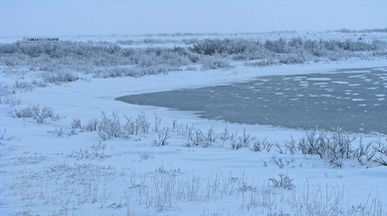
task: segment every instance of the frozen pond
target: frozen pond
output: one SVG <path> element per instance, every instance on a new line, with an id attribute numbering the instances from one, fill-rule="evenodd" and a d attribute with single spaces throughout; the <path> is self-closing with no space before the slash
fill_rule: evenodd
<path id="1" fill-rule="evenodd" d="M 273 76 L 261 77 L 246 83 L 235 83 L 227 85 L 194 89 L 189 89 L 125 96 L 117 99 L 133 104 L 161 106 L 186 111 L 194 111 L 201 117 L 211 119 L 218 119 L 233 122 L 249 124 L 259 124 L 279 126 L 293 128 L 312 129 L 316 127 L 329 130 L 339 127 L 349 132 L 377 132 L 387 134 L 387 69 L 367 69 L 360 71 L 343 71 L 332 73 L 301 75 Z"/>

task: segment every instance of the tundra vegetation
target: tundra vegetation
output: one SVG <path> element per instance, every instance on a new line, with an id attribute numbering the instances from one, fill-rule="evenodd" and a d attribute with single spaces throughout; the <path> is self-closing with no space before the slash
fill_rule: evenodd
<path id="1" fill-rule="evenodd" d="M 46 42 L 33 42 L 19 41 L 12 44 L 0 44 L 0 62 L 6 66 L 15 67 L 26 67 L 30 70 L 40 72 L 43 80 L 50 83 L 61 82 L 71 82 L 79 79 L 80 74 L 74 73 L 89 74 L 95 77 L 141 76 L 152 74 L 166 73 L 170 71 L 188 70 L 197 67 L 204 70 L 233 67 L 233 61 L 243 61 L 250 66 L 265 66 L 275 64 L 300 64 L 306 62 L 335 61 L 352 58 L 366 59 L 379 56 L 385 56 L 387 52 L 386 42 L 375 40 L 371 41 L 353 40 L 312 40 L 300 38 L 293 38 L 287 40 L 283 39 L 262 41 L 258 40 L 238 39 L 209 39 L 193 40 L 188 47 L 182 47 L 176 46 L 172 48 L 155 47 L 141 48 L 130 48 L 121 47 L 122 41 L 117 43 L 101 42 L 78 42 L 68 41 Z"/>

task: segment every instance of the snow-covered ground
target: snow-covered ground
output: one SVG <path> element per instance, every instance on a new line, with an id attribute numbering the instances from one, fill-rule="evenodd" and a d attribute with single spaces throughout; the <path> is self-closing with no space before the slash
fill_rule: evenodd
<path id="1" fill-rule="evenodd" d="M 335 167 L 327 160 L 315 155 L 306 155 L 297 151 L 291 152 L 284 146 L 305 136 L 305 131 L 264 125 L 243 125 L 199 118 L 192 113 L 157 107 L 127 104 L 114 99 L 125 95 L 218 85 L 234 82 L 246 81 L 259 76 L 322 73 L 332 72 L 341 69 L 356 69 L 387 66 L 387 59 L 366 60 L 352 59 L 331 63 L 322 62 L 297 65 L 279 65 L 263 67 L 249 67 L 237 62 L 233 68 L 213 70 L 190 70 L 138 77 L 98 78 L 87 78 L 59 85 L 50 84 L 45 87 L 36 87 L 31 90 L 17 90 L 12 96 L 13 103 L 0 103 L 0 215 L 379 215 L 387 215 L 387 167 L 373 162 L 360 163 L 354 158 L 344 159 L 342 167 Z M 102 111 L 110 119 L 116 113 L 121 122 L 125 122 L 125 117 L 136 118 L 143 113 L 150 124 L 145 133 L 118 135 L 114 137 L 104 138 L 96 131 L 83 128 L 94 119 L 103 119 Z M 41 124 L 30 118 L 13 118 L 14 110 L 33 105 L 48 106 L 59 116 L 57 120 L 46 120 Z M 234 151 L 229 142 L 222 140 L 222 134 L 225 128 L 243 137 L 243 130 L 250 136 L 249 146 Z M 216 138 L 206 147 L 195 146 L 187 147 L 190 136 L 198 129 L 206 134 L 214 128 Z M 379 141 L 386 145 L 386 134 L 350 134 L 356 144 L 361 136 L 363 143 Z M 21 76 L 7 73 L 11 68 L 3 66 L 1 74 L 1 85 L 11 85 Z M 252 151 L 254 141 L 265 141 L 273 144 L 270 150 Z M 164 130 L 168 131 L 167 145 L 158 146 Z M 386 38 L 386 34 L 374 34 L 373 38 Z M 285 184 L 274 185 L 282 176 Z M 325 33 L 324 38 L 329 37 L 330 33 Z"/>

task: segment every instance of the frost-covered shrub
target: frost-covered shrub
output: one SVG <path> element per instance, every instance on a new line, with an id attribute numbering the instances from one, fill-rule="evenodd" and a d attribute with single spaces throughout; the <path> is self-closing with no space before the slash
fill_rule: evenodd
<path id="1" fill-rule="evenodd" d="M 91 119 L 93 120 L 89 120 L 87 124 L 86 122 L 86 124 L 82 126 L 82 130 L 86 131 L 87 132 L 92 132 L 97 130 L 98 122 L 98 120 L 96 119 Z"/>
<path id="2" fill-rule="evenodd" d="M 279 39 L 274 41 L 266 40 L 264 44 L 264 48 L 275 53 L 287 53 L 291 50 L 287 49 L 287 42 L 283 39 Z"/>
<path id="3" fill-rule="evenodd" d="M 352 144 L 355 138 L 351 138 L 347 135 L 340 129 L 337 129 L 330 137 L 321 132 L 319 134 L 315 131 L 306 132 L 306 136 L 303 138 L 301 138 L 298 144 L 298 149 L 304 154 L 312 154 L 319 155 L 320 158 L 329 160 L 332 165 L 336 167 L 342 167 L 342 159 L 355 158 L 357 153 Z"/>
<path id="4" fill-rule="evenodd" d="M 175 48 L 171 49 L 167 48 L 147 48 L 144 50 L 138 50 L 138 54 L 135 58 L 136 65 L 140 67 L 147 67 L 155 65 L 160 65 L 181 66 L 186 65 L 191 63 L 190 57 L 186 55 L 189 53 L 183 51 L 186 49 L 180 48 Z"/>
<path id="5" fill-rule="evenodd" d="M 25 90 L 30 90 L 34 87 L 33 86 L 30 82 L 25 81 L 21 81 L 17 80 L 16 82 L 15 80 L 14 87 L 15 88 Z"/>
<path id="6" fill-rule="evenodd" d="M 216 137 L 215 130 L 212 128 L 210 128 L 207 132 L 206 138 L 206 142 L 209 144 L 217 142 L 216 141 Z"/>
<path id="7" fill-rule="evenodd" d="M 233 150 L 237 150 L 243 148 L 243 146 L 240 140 L 238 139 L 231 139 L 231 141 L 230 139 L 231 147 Z"/>
<path id="8" fill-rule="evenodd" d="M 142 112 L 136 118 L 132 118 L 124 117 L 126 118 L 126 122 L 123 126 L 123 130 L 126 134 L 131 135 L 137 135 L 141 133 L 145 134 L 149 132 L 150 124 L 145 115 L 146 114 Z"/>
<path id="9" fill-rule="evenodd" d="M 2 83 L 0 83 L 0 96 L 9 96 L 7 95 L 12 94 L 12 92 L 9 86 L 5 85 Z"/>
<path id="10" fill-rule="evenodd" d="M 278 188 L 286 189 L 287 190 L 291 190 L 295 188 L 295 185 L 293 183 L 293 179 L 292 179 L 287 175 L 281 173 L 278 178 L 273 177 L 268 180 L 271 181 L 273 187 Z"/>
<path id="11" fill-rule="evenodd" d="M 191 128 L 188 132 L 187 141 L 187 145 L 188 147 L 199 146 L 206 147 L 208 146 L 205 140 L 206 140 L 204 135 L 201 129 L 195 129 Z"/>
<path id="12" fill-rule="evenodd" d="M 169 128 L 164 127 L 164 128 L 158 131 L 155 138 L 152 143 L 152 146 L 163 146 L 168 145 L 168 140 L 170 137 L 170 132 Z"/>
<path id="13" fill-rule="evenodd" d="M 4 54 L 17 53 L 26 55 L 32 57 L 36 57 L 46 55 L 51 58 L 60 58 L 73 55 L 79 57 L 84 57 L 89 55 L 94 56 L 100 54 L 112 54 L 119 53 L 123 50 L 119 46 L 109 43 L 102 42 L 98 43 L 88 42 L 75 42 L 69 41 L 47 42 L 28 42 L 20 41 L 10 44 L 6 44 L 2 45 L 0 49 L 0 53 Z"/>
<path id="14" fill-rule="evenodd" d="M 206 58 L 201 61 L 202 65 L 202 69 L 207 70 L 211 70 L 225 68 L 230 68 L 231 66 L 226 60 L 218 57 L 215 57 L 211 58 Z"/>
<path id="15" fill-rule="evenodd" d="M 375 156 L 377 155 L 377 151 L 372 149 L 373 147 L 372 141 L 366 144 L 363 144 L 362 139 L 360 139 L 359 145 L 358 147 L 354 149 L 354 155 L 357 159 L 359 163 L 364 164 L 364 163 L 372 161 Z"/>
<path id="16" fill-rule="evenodd" d="M 262 140 L 256 140 L 254 141 L 252 150 L 255 152 L 260 152 L 265 150 L 266 152 L 270 152 L 271 148 L 275 145 L 271 142 L 269 142 L 266 138 Z"/>
<path id="17" fill-rule="evenodd" d="M 104 152 L 104 148 L 102 149 L 97 149 L 99 150 L 93 149 L 87 149 L 83 150 L 81 149 L 78 151 L 74 151 L 68 154 L 67 157 L 72 158 L 79 161 L 84 160 L 90 161 L 91 160 L 102 160 L 111 157 L 111 155 L 109 155 Z"/>
<path id="18" fill-rule="evenodd" d="M 300 139 L 298 145 L 298 149 L 304 154 L 312 154 L 310 155 L 316 154 L 320 155 L 321 158 L 324 156 L 321 154 L 322 148 L 325 148 L 324 138 L 325 140 L 324 134 L 320 133 L 321 134 L 317 134 L 317 131 L 315 130 L 307 132 L 306 131 L 306 136 Z"/>
<path id="19" fill-rule="evenodd" d="M 386 166 L 387 166 L 387 143 L 382 143 L 379 139 L 379 141 L 375 147 L 374 146 L 375 156 L 375 162 L 376 162 L 381 165 Z"/>
<path id="20" fill-rule="evenodd" d="M 103 42 L 74 42 L 68 41 L 46 42 L 27 42 L 21 41 L 10 44 L 5 44 L 0 46 L 0 62 L 10 62 L 14 65 L 27 65 L 31 68 L 41 71 L 55 72 L 62 71 L 77 71 L 94 74 L 100 70 L 109 69 L 113 67 L 126 66 L 134 65 L 138 69 L 152 67 L 154 68 L 146 72 L 142 71 L 143 75 L 168 71 L 199 61 L 199 56 L 195 53 L 191 52 L 185 48 L 171 48 L 123 48 L 113 43 Z M 131 70 L 130 73 L 122 73 L 119 75 L 137 75 L 142 73 L 134 73 Z M 74 80 L 70 79 L 66 76 L 58 78 L 64 78 L 65 81 Z M 107 76 L 106 72 L 102 75 Z"/>
<path id="21" fill-rule="evenodd" d="M 273 59 L 271 58 L 279 59 L 279 63 L 290 64 L 302 63 L 305 61 L 317 60 L 323 58 L 327 58 L 333 60 L 338 60 L 347 57 L 351 53 L 355 56 L 362 56 L 363 54 L 357 52 L 369 52 L 376 53 L 386 49 L 387 46 L 385 42 L 377 41 L 368 42 L 364 41 L 344 40 L 346 41 L 331 40 L 327 41 L 319 40 L 311 40 L 299 38 L 294 38 L 287 40 L 283 39 L 273 40 L 266 40 L 263 44 L 259 41 L 240 39 L 208 39 L 198 41 L 191 46 L 191 51 L 199 54 L 212 56 L 215 55 L 232 55 L 234 60 Z"/>
<path id="22" fill-rule="evenodd" d="M 114 112 L 109 116 L 102 112 L 102 118 L 99 120 L 94 120 L 88 123 L 88 126 L 82 128 L 88 128 L 88 131 L 92 131 L 96 128 L 99 137 L 103 140 L 105 140 L 113 138 L 122 137 L 126 138 L 132 135 L 144 134 L 149 132 L 150 124 L 146 117 L 144 113 L 140 113 L 136 118 L 131 118 L 125 117 L 126 122 L 122 123 L 121 119 L 118 114 L 118 112 Z"/>
<path id="23" fill-rule="evenodd" d="M 187 142 L 186 146 L 191 147 L 195 146 L 199 146 L 203 148 L 206 148 L 211 145 L 215 143 L 217 138 L 216 137 L 215 130 L 212 128 L 210 128 L 207 132 L 203 132 L 201 129 L 195 128 L 190 128 L 188 129 L 187 138 Z"/>
<path id="24" fill-rule="evenodd" d="M 225 128 L 221 134 L 220 133 L 219 137 L 222 142 L 223 145 L 227 140 L 229 140 L 231 136 L 231 134 L 228 129 L 229 128 Z"/>
<path id="25" fill-rule="evenodd" d="M 5 143 L 6 142 L 11 140 L 15 137 L 10 136 L 12 137 L 6 135 L 7 131 L 5 128 L 3 129 L 1 129 L 0 132 L 0 145 L 4 145 Z"/>
<path id="26" fill-rule="evenodd" d="M 252 136 L 244 129 L 241 136 L 239 138 L 240 142 L 242 146 L 242 147 L 247 148 L 249 148 L 251 142 L 254 141 L 255 138 L 254 137 L 250 137 Z"/>
<path id="27" fill-rule="evenodd" d="M 119 117 L 117 112 L 113 112 L 111 116 L 112 117 L 107 116 L 103 111 L 102 113 L 102 119 L 98 122 L 97 129 L 98 135 L 102 140 L 106 140 L 111 138 L 120 137 L 122 134 L 122 128 Z"/>
<path id="28" fill-rule="evenodd" d="M 244 129 L 241 136 L 238 136 L 230 140 L 231 146 L 231 147 L 233 150 L 237 150 L 243 148 L 249 148 L 252 141 L 254 141 L 255 137 L 251 137 L 250 134 L 247 133 L 245 129 Z"/>
<path id="29" fill-rule="evenodd" d="M 336 167 L 343 167 L 343 159 L 357 159 L 360 164 L 364 164 L 369 162 L 373 162 L 387 167 L 387 145 L 379 140 L 377 143 L 372 142 L 365 144 L 363 144 L 361 137 L 359 143 L 353 144 L 355 138 L 352 138 L 346 134 L 340 129 L 338 129 L 329 136 L 322 132 L 312 131 L 306 132 L 306 136 L 302 138 L 298 141 L 297 147 L 299 151 L 304 154 L 319 155 L 320 158 L 328 160 L 330 164 Z M 294 149 L 294 143 L 286 147 L 288 149 Z"/>
<path id="30" fill-rule="evenodd" d="M 228 55 L 245 53 L 252 48 L 254 48 L 260 45 L 260 43 L 258 42 L 240 39 L 204 39 L 206 40 L 202 40 L 195 42 L 191 48 L 193 52 L 205 55 L 226 54 Z"/>
<path id="31" fill-rule="evenodd" d="M 0 104 L 15 105 L 19 105 L 21 101 L 18 98 L 10 96 L 0 96 Z"/>
<path id="32" fill-rule="evenodd" d="M 45 106 L 35 105 L 31 105 L 33 106 L 29 106 L 21 108 L 15 108 L 11 113 L 12 117 L 17 118 L 30 118 L 34 120 L 39 123 L 43 123 L 43 122 L 48 119 L 55 120 L 56 120 L 60 117 L 56 114 L 54 114 L 53 110 L 50 108 Z"/>
<path id="33" fill-rule="evenodd" d="M 64 71 L 60 71 L 56 72 L 52 72 L 46 73 L 43 75 L 45 81 L 51 83 L 71 82 L 78 80 L 79 78 L 78 76 L 70 72 Z"/>
<path id="34" fill-rule="evenodd" d="M 284 55 L 280 57 L 279 62 L 283 64 L 301 64 L 305 62 L 305 60 L 304 56 L 295 54 L 291 54 L 287 55 Z"/>

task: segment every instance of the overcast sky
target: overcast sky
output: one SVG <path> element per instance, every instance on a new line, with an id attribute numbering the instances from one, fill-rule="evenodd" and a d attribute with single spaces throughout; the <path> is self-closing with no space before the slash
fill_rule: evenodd
<path id="1" fill-rule="evenodd" d="M 254 0 L 126 0 L 40 0 L 0 0 L 0 36 L 38 36 L 84 35 L 129 34 L 167 33 L 187 32 L 198 33 L 210 33 L 261 32 L 283 30 L 296 30 L 309 31 L 332 30 L 344 28 L 352 29 L 387 28 L 387 0 Z"/>

